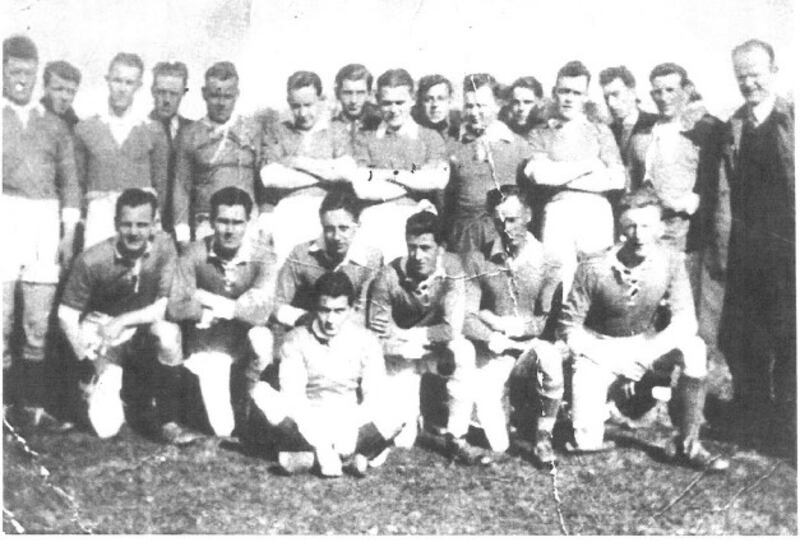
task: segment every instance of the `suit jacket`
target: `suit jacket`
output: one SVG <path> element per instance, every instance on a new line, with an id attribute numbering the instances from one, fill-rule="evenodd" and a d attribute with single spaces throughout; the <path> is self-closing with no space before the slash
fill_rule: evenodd
<path id="1" fill-rule="evenodd" d="M 171 232 L 174 228 L 174 190 L 178 141 L 184 131 L 193 121 L 178 114 L 178 130 L 173 138 L 153 111 L 149 116 L 155 126 L 161 129 L 156 132 L 162 135 L 157 140 L 157 151 L 163 158 L 157 162 L 166 166 L 166 171 L 155 177 L 164 183 L 155 187 L 158 195 L 160 207 L 162 211 L 162 225 L 165 231 Z"/>
<path id="2" fill-rule="evenodd" d="M 619 148 L 622 159 L 626 167 L 630 165 L 632 152 L 631 145 L 631 141 L 634 135 L 649 131 L 658 119 L 658 115 L 640 110 L 638 118 L 631 131 L 627 140 L 623 141 L 623 124 L 616 122 L 611 122 L 610 127 Z"/>

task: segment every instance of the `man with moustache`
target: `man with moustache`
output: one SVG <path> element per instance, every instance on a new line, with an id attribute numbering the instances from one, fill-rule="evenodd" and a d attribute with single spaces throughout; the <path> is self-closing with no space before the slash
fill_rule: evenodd
<path id="1" fill-rule="evenodd" d="M 716 208 L 719 241 L 715 276 L 726 276 L 726 291 L 719 337 L 719 343 L 733 376 L 734 396 L 737 411 L 763 429 L 763 435 L 782 444 L 793 458 L 796 445 L 796 292 L 794 104 L 776 95 L 774 85 L 778 70 L 772 45 L 759 40 L 749 40 L 734 48 L 732 54 L 733 68 L 745 104 L 736 111 L 727 124 L 724 157 L 730 187 L 720 182 Z M 730 245 L 723 244 L 729 232 Z"/>
<path id="2" fill-rule="evenodd" d="M 3 282 L 3 358 L 4 406 L 16 403 L 27 423 L 37 425 L 54 421 L 44 410 L 47 395 L 45 385 L 45 339 L 61 270 L 68 267 L 72 258 L 73 234 L 80 215 L 79 209 L 80 193 L 74 157 L 73 139 L 64 123 L 54 114 L 32 99 L 37 74 L 38 50 L 28 37 L 17 35 L 3 40 L 3 187 L 0 204 L 3 238 L 2 278 Z M 22 335 L 15 335 L 16 324 L 20 325 Z"/>
<path id="3" fill-rule="evenodd" d="M 185 367 L 198 376 L 206 416 L 215 435 L 228 437 L 234 429 L 235 414 L 243 415 L 245 409 L 231 406 L 241 406 L 246 398 L 245 389 L 251 389 L 260 379 L 261 373 L 273 360 L 272 336 L 266 325 L 272 306 L 275 266 L 274 255 L 246 253 L 241 248 L 254 203 L 247 193 L 235 187 L 225 187 L 211 196 L 211 218 L 214 234 L 193 242 L 179 259 L 175 278 L 172 284 L 167 313 L 170 320 L 183 323 L 186 349 Z M 235 394 L 231 402 L 231 388 Z"/>
<path id="4" fill-rule="evenodd" d="M 450 80 L 439 74 L 432 74 L 421 77 L 418 83 L 416 102 L 412 110 L 412 118 L 420 125 L 434 130 L 442 136 L 444 140 L 457 139 L 460 125 L 460 115 L 458 111 L 451 108 L 453 88 Z"/>
<path id="5" fill-rule="evenodd" d="M 159 163 L 163 158 L 157 149 L 156 135 L 149 123 L 135 114 L 133 106 L 134 98 L 141 86 L 144 67 L 140 56 L 130 53 L 118 53 L 111 61 L 106 77 L 109 93 L 106 111 L 83 120 L 76 127 L 76 153 L 78 169 L 81 176 L 86 216 L 85 222 L 84 247 L 90 247 L 114 234 L 112 229 L 116 199 L 126 188 L 143 188 L 155 191 L 166 183 L 158 176 L 166 173 L 166 167 Z"/>
<path id="6" fill-rule="evenodd" d="M 117 434 L 126 418 L 122 392 L 123 370 L 146 374 L 145 396 L 126 400 L 129 420 L 143 415 L 147 420 L 152 398 L 156 400 L 155 427 L 147 427 L 169 444 L 184 444 L 199 437 L 178 424 L 182 358 L 180 330 L 177 325 L 164 320 L 170 286 L 175 272 L 176 254 L 171 238 L 156 229 L 157 198 L 152 193 L 135 188 L 125 190 L 116 201 L 114 224 L 118 234 L 91 247 L 78 257 L 68 279 L 58 311 L 60 325 L 77 359 L 87 374 L 82 383 L 85 414 L 92 429 L 100 438 L 109 438 Z M 159 363 L 150 366 L 153 356 Z"/>
<path id="7" fill-rule="evenodd" d="M 187 91 L 188 71 L 183 62 L 160 62 L 152 69 L 153 81 L 151 89 L 154 105 L 149 117 L 158 129 L 157 133 L 162 136 L 155 139 L 162 157 L 157 163 L 166 167 L 166 171 L 156 177 L 160 181 L 165 181 L 165 185 L 156 187 L 162 213 L 161 219 L 164 230 L 170 233 L 174 232 L 173 206 L 177 151 L 177 142 L 182 133 L 192 121 L 179 114 L 180 104 Z"/>
<path id="8" fill-rule="evenodd" d="M 342 124 L 350 135 L 351 139 L 355 138 L 356 134 L 362 131 L 370 131 L 376 129 L 381 120 L 379 112 L 375 104 L 370 101 L 373 83 L 373 76 L 366 67 L 361 64 L 348 64 L 340 69 L 336 74 L 335 81 L 336 96 L 339 102 L 340 111 L 333 116 L 332 123 L 337 124 Z"/>
<path id="9" fill-rule="evenodd" d="M 551 195 L 545 204 L 542 230 L 542 240 L 546 248 L 559 258 L 564 290 L 568 292 L 579 258 L 606 248 L 614 241 L 614 225 L 610 204 L 604 193 L 624 188 L 626 179 L 618 148 L 608 126 L 588 120 L 585 110 L 591 73 L 580 61 L 570 61 L 559 70 L 553 92 L 553 98 L 556 103 L 557 116 L 548 120 L 546 125 L 531 132 L 532 157 L 525 169 L 525 175 L 540 187 L 549 191 Z"/>
<path id="10" fill-rule="evenodd" d="M 292 119 L 276 125 L 264 135 L 264 165 L 261 169 L 261 179 L 270 200 L 276 204 L 272 215 L 275 250 L 280 263 L 298 243 L 319 237 L 320 232 L 316 214 L 328 189 L 338 184 L 349 185 L 349 176 L 357 168 L 351 155 L 350 136 L 341 123 L 331 123 L 323 113 L 322 83 L 317 74 L 306 71 L 298 71 L 287 79 L 287 99 L 292 115 Z"/>
<path id="11" fill-rule="evenodd" d="M 178 143 L 174 201 L 175 237 L 179 243 L 186 244 L 190 238 L 199 239 L 204 238 L 212 232 L 210 220 L 210 196 L 225 186 L 234 186 L 243 190 L 251 197 L 262 212 L 266 209 L 258 175 L 261 157 L 262 124 L 258 119 L 235 114 L 235 108 L 239 95 L 239 76 L 234 63 L 222 60 L 209 67 L 205 74 L 202 93 L 206 106 L 207 115 L 185 129 Z M 246 245 L 261 246 L 265 243 L 269 243 L 268 234 L 258 221 L 251 219 L 252 224 L 245 239 Z"/>
<path id="12" fill-rule="evenodd" d="M 46 63 L 43 76 L 44 86 L 44 95 L 41 100 L 42 105 L 49 111 L 61 118 L 67 125 L 72 133 L 79 120 L 72 106 L 74 100 L 81 82 L 81 73 L 74 65 L 62 60 Z"/>

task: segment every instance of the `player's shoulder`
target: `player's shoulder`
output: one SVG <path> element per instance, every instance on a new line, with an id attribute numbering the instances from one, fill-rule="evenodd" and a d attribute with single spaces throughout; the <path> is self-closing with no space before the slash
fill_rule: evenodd
<path id="1" fill-rule="evenodd" d="M 606 269 L 613 265 L 617 258 L 617 254 L 623 245 L 618 244 L 607 248 L 590 253 L 584 254 L 578 263 L 579 270 L 582 270 L 587 273 L 593 274 Z"/>
<path id="2" fill-rule="evenodd" d="M 466 274 L 462 260 L 462 258 L 457 254 L 450 252 L 444 252 L 441 257 L 441 264 L 446 277 L 452 279 L 461 279 L 465 278 Z"/>

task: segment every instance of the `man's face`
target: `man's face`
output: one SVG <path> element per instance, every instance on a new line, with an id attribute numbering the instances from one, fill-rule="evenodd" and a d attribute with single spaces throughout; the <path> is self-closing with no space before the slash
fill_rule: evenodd
<path id="1" fill-rule="evenodd" d="M 320 99 L 313 86 L 307 86 L 297 89 L 292 90 L 288 93 L 287 100 L 294 120 L 295 128 L 302 130 L 310 130 L 315 124 L 319 115 L 320 109 L 319 103 Z"/>
<path id="2" fill-rule="evenodd" d="M 511 248 L 518 248 L 525 244 L 528 232 L 527 228 L 531 218 L 531 209 L 521 201 L 519 197 L 515 196 L 508 197 L 494 209 L 493 216 L 495 227 L 505 245 Z"/>
<path id="3" fill-rule="evenodd" d="M 327 337 L 331 338 L 337 335 L 340 331 L 344 323 L 349 316 L 351 309 L 346 296 L 332 297 L 323 295 L 317 300 L 316 317 L 320 329 Z"/>
<path id="4" fill-rule="evenodd" d="M 117 63 L 112 65 L 106 77 L 109 90 L 109 105 L 113 110 L 123 112 L 128 110 L 132 105 L 136 91 L 142 86 L 142 74 L 138 67 Z"/>
<path id="5" fill-rule="evenodd" d="M 17 105 L 27 105 L 30 101 L 34 90 L 38 65 L 37 61 L 17 58 L 9 57 L 3 66 L 3 95 Z"/>
<path id="6" fill-rule="evenodd" d="M 422 109 L 425 116 L 430 123 L 435 124 L 441 123 L 447 119 L 450 109 L 451 96 L 448 87 L 445 83 L 440 83 L 429 88 L 422 97 Z"/>
<path id="7" fill-rule="evenodd" d="M 366 79 L 352 80 L 344 79 L 338 91 L 338 97 L 345 115 L 350 119 L 356 119 L 360 117 L 369 95 Z"/>
<path id="8" fill-rule="evenodd" d="M 520 127 L 526 126 L 531 112 L 534 106 L 539 102 L 532 89 L 524 87 L 515 87 L 512 91 L 510 103 L 511 109 L 511 119 L 514 124 Z"/>
<path id="9" fill-rule="evenodd" d="M 406 244 L 408 253 L 407 272 L 416 279 L 424 279 L 430 276 L 435 272 L 437 259 L 440 251 L 440 245 L 435 241 L 433 233 L 426 233 L 416 236 L 406 236 Z"/>
<path id="10" fill-rule="evenodd" d="M 44 89 L 45 95 L 50 103 L 53 110 L 57 115 L 64 115 L 72 105 L 78 89 L 78 83 L 61 77 L 54 73 L 51 73 L 47 84 Z"/>
<path id="11" fill-rule="evenodd" d="M 752 106 L 760 103 L 771 95 L 775 76 L 777 69 L 772 63 L 767 52 L 759 48 L 755 48 L 737 53 L 733 59 L 734 71 L 740 91 L 746 102 Z"/>
<path id="12" fill-rule="evenodd" d="M 343 209 L 336 209 L 324 212 L 321 217 L 321 222 L 326 253 L 337 258 L 344 258 L 348 252 L 358 228 L 358 224 L 352 215 L 347 211 Z"/>
<path id="13" fill-rule="evenodd" d="M 244 205 L 219 205 L 214 220 L 213 224 L 215 244 L 221 251 L 229 253 L 234 253 L 240 248 L 246 229 L 248 219 Z"/>
<path id="14" fill-rule="evenodd" d="M 239 93 L 237 78 L 230 78 L 226 80 L 222 80 L 215 78 L 208 78 L 205 85 L 202 90 L 203 97 L 206 102 L 208 116 L 211 121 L 219 124 L 223 124 L 229 120 L 233 112 Z"/>
<path id="15" fill-rule="evenodd" d="M 583 114 L 585 104 L 588 98 L 588 80 L 586 76 L 577 76 L 575 77 L 563 76 L 558 78 L 555 86 L 553 90 L 553 97 L 556 103 L 559 113 L 565 120 L 572 120 L 581 117 Z"/>
<path id="16" fill-rule="evenodd" d="M 637 105 L 637 99 L 635 89 L 627 87 L 621 78 L 616 78 L 602 88 L 605 101 L 610 112 L 615 121 L 621 122 L 635 112 Z"/>
<path id="17" fill-rule="evenodd" d="M 172 75 L 158 75 L 155 79 L 151 89 L 154 100 L 154 109 L 159 119 L 164 120 L 168 120 L 174 117 L 178 112 L 183 97 L 185 93 L 185 84 L 182 76 Z"/>
<path id="18" fill-rule="evenodd" d="M 651 96 L 661 116 L 668 120 L 674 119 L 680 115 L 688 103 L 689 99 L 689 94 L 686 89 L 681 86 L 681 75 L 676 73 L 672 73 L 665 75 L 656 77 L 651 80 Z"/>
<path id="19" fill-rule="evenodd" d="M 396 130 L 401 128 L 410 118 L 410 111 L 412 103 L 411 90 L 406 86 L 399 86 L 397 87 L 384 87 L 379 90 L 378 102 L 383 120 L 391 130 Z"/>
<path id="20" fill-rule="evenodd" d="M 154 212 L 152 208 L 148 203 L 140 206 L 133 207 L 123 206 L 115 222 L 118 238 L 122 247 L 127 253 L 137 255 L 143 252 L 149 239 L 151 239 L 154 232 L 155 225 L 154 220 Z"/>
<path id="21" fill-rule="evenodd" d="M 464 110 L 463 108 L 464 122 L 474 131 L 480 133 L 484 131 L 490 123 L 496 120 L 499 108 L 494 96 L 491 88 L 487 86 L 482 86 L 473 91 L 464 93 Z"/>
<path id="22" fill-rule="evenodd" d="M 630 209 L 623 212 L 620 218 L 620 226 L 625 239 L 625 244 L 632 253 L 641 257 L 647 257 L 656 248 L 663 233 L 663 224 L 660 209 L 654 205 L 645 207 Z"/>

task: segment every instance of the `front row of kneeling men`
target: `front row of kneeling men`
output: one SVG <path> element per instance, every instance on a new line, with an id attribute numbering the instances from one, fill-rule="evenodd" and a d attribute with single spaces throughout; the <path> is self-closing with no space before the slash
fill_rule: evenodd
<path id="1" fill-rule="evenodd" d="M 182 426 L 187 370 L 197 376 L 209 430 L 221 436 L 236 432 L 244 441 L 255 428 L 268 434 L 287 472 L 317 464 L 321 475 L 341 475 L 343 459 L 359 473 L 382 462 L 390 445 L 411 446 L 416 440 L 420 414 L 420 375 L 433 371 L 447 378 L 448 424 L 441 430 L 444 451 L 459 461 L 488 465 L 510 447 L 503 396 L 510 375 L 529 380 L 539 407 L 532 454 L 544 465 L 555 461 L 551 438 L 564 393 L 565 368 L 572 385 L 571 414 L 574 436 L 567 449 L 578 452 L 603 451 L 609 389 L 621 382 L 631 385 L 654 372 L 667 381 L 675 366 L 681 367 L 675 396 L 679 407 L 677 435 L 670 447 L 676 458 L 696 468 L 724 470 L 728 463 L 712 456 L 699 442 L 706 371 L 706 347 L 699 337 L 689 282 L 681 255 L 660 244 L 662 228 L 660 201 L 649 188 L 624 196 L 620 221 L 624 242 L 583 261 L 562 306 L 559 266 L 528 229 L 533 213 L 517 186 L 503 186 L 487 194 L 487 206 L 499 236 L 463 258 L 445 251 L 438 216 L 426 210 L 412 215 L 405 224 L 407 254 L 384 265 L 378 252 L 358 241 L 358 201 L 347 191 L 331 190 L 320 206 L 322 238 L 297 245 L 277 274 L 271 246 L 244 242 L 254 202 L 242 190 L 228 186 L 211 197 L 212 236 L 194 242 L 179 258 L 170 239 L 156 229 L 156 197 L 137 188 L 125 191 L 116 202 L 116 236 L 87 250 L 74 264 L 57 314 L 77 359 L 91 362 L 93 379 L 82 384 L 89 422 L 100 437 L 116 435 L 126 416 L 121 398 L 122 371 L 155 356 L 159 363 L 149 372 L 153 383 L 142 405 L 157 404 L 157 426 L 164 441 L 178 443 L 192 442 L 199 434 Z M 465 441 L 474 409 L 491 451 L 480 450 Z M 277 365 L 277 389 L 261 377 L 275 358 Z"/>

